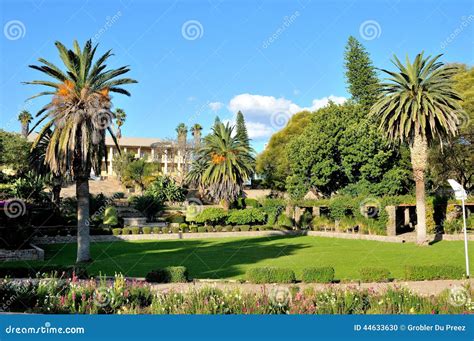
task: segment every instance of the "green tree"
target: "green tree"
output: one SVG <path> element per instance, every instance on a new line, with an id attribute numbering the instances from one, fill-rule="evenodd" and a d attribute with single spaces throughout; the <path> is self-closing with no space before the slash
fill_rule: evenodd
<path id="1" fill-rule="evenodd" d="M 192 126 L 191 131 L 192 135 L 194 139 L 194 146 L 197 150 L 200 146 L 201 144 L 201 140 L 202 126 L 199 124 L 197 123 Z"/>
<path id="2" fill-rule="evenodd" d="M 238 111 L 236 118 L 236 137 L 246 145 L 249 146 L 249 142 L 250 142 L 245 122 L 244 116 L 241 111 Z"/>
<path id="3" fill-rule="evenodd" d="M 122 136 L 121 132 L 121 128 L 125 122 L 127 116 L 124 110 L 119 108 L 117 108 L 115 112 L 115 119 L 117 127 L 117 131 L 116 135 L 117 139 L 120 139 Z"/>
<path id="4" fill-rule="evenodd" d="M 33 97 L 46 96 L 52 96 L 51 100 L 42 108 L 38 114 L 40 118 L 35 127 L 46 121 L 34 144 L 38 144 L 48 129 L 53 129 L 50 141 L 46 149 L 45 162 L 49 164 L 52 172 L 64 174 L 69 171 L 76 183 L 77 211 L 78 222 L 77 231 L 78 240 L 77 262 L 85 262 L 90 260 L 89 212 L 89 178 L 92 167 L 98 175 L 102 158 L 106 154 L 105 145 L 105 133 L 107 129 L 116 143 L 116 139 L 110 127 L 113 114 L 110 109 L 112 105 L 109 93 L 113 92 L 129 95 L 131 94 L 120 86 L 137 82 L 133 79 L 125 78 L 116 78 L 130 71 L 128 67 L 124 66 L 117 69 L 107 69 L 105 63 L 112 54 L 110 50 L 94 61 L 97 45 L 93 47 L 90 40 L 85 43 L 83 50 L 75 40 L 72 49 L 68 49 L 60 42 L 55 43 L 60 58 L 66 71 L 42 58 L 38 59 L 42 66 L 32 65 L 30 67 L 42 72 L 53 80 L 37 80 L 26 83 L 46 86 L 50 89 Z"/>
<path id="5" fill-rule="evenodd" d="M 24 110 L 19 114 L 18 119 L 22 126 L 22 136 L 26 138 L 28 136 L 29 132 L 29 124 L 31 123 L 32 117 L 28 110 Z"/>
<path id="6" fill-rule="evenodd" d="M 142 194 L 145 190 L 146 186 L 152 182 L 156 178 L 158 174 L 159 168 L 158 164 L 153 162 L 147 162 L 143 159 L 139 159 L 133 161 L 128 164 L 126 168 L 124 173 L 123 180 L 126 184 L 131 184 L 139 187 Z"/>
<path id="7" fill-rule="evenodd" d="M 345 75 L 348 83 L 348 90 L 354 100 L 364 105 L 369 106 L 373 104 L 376 100 L 379 92 L 379 81 L 376 72 L 369 55 L 365 48 L 357 39 L 350 35 L 345 50 L 345 65 L 346 71 Z"/>
<path id="8" fill-rule="evenodd" d="M 14 173 L 24 173 L 28 171 L 29 167 L 29 163 L 28 159 L 31 143 L 29 142 L 19 134 L 4 131 L 0 129 L 0 171 L 4 170 L 5 172 L 11 171 Z"/>
<path id="9" fill-rule="evenodd" d="M 466 190 L 470 191 L 474 190 L 474 67 L 468 67 L 465 65 L 457 65 L 458 71 L 454 77 L 454 88 L 461 96 L 463 100 L 462 105 L 463 110 L 460 114 L 459 127 L 459 134 L 441 146 L 438 142 L 430 151 L 429 157 L 430 177 L 433 182 L 434 189 L 446 186 L 446 179 L 453 178 L 460 182 Z"/>
<path id="10" fill-rule="evenodd" d="M 457 68 L 453 66 L 446 66 L 438 60 L 441 55 L 425 58 L 421 52 L 415 58 L 412 64 L 407 57 L 405 66 L 395 55 L 393 61 L 398 71 L 382 70 L 390 76 L 387 82 L 382 85 L 382 95 L 372 108 L 370 113 L 380 121 L 380 129 L 392 141 L 404 142 L 409 145 L 416 189 L 417 235 L 417 242 L 421 244 L 426 242 L 425 174 L 428 158 L 428 146 L 436 141 L 447 141 L 451 137 L 456 135 L 458 130 L 458 118 L 456 114 L 460 109 L 459 99 L 461 99 L 454 89 L 454 82 L 453 77 L 457 72 Z"/>
<path id="11" fill-rule="evenodd" d="M 125 176 L 128 165 L 135 160 L 135 156 L 133 152 L 123 152 L 114 154 L 113 161 L 113 169 L 119 180 L 122 180 Z"/>
<path id="12" fill-rule="evenodd" d="M 249 179 L 254 170 L 253 167 L 255 160 L 253 154 L 253 150 L 233 135 L 233 127 L 219 123 L 212 130 L 211 134 L 205 137 L 201 151 L 201 157 L 205 158 L 206 166 L 205 170 L 201 177 L 201 182 L 206 188 L 211 198 L 218 202 L 227 210 L 232 202 L 242 195 L 243 187 L 243 183 Z"/>

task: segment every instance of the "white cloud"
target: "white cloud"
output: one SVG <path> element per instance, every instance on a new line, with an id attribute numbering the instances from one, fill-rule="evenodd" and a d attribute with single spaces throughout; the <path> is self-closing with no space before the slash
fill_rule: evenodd
<path id="1" fill-rule="evenodd" d="M 341 104 L 345 102 L 347 98 L 343 97 L 340 97 L 332 95 L 329 95 L 331 96 L 320 98 L 322 99 L 314 99 L 312 102 L 312 106 L 309 108 L 304 108 L 309 110 L 314 111 L 328 105 L 329 101 L 331 101 L 337 104 Z"/>
<path id="2" fill-rule="evenodd" d="M 215 112 L 216 111 L 220 110 L 223 106 L 224 104 L 220 102 L 211 102 L 208 104 L 210 109 Z"/>

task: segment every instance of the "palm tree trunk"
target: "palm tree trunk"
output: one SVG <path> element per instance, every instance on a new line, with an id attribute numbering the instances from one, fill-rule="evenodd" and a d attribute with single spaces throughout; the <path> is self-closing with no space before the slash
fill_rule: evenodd
<path id="1" fill-rule="evenodd" d="M 89 188 L 88 177 L 80 176 L 76 180 L 76 191 L 78 216 L 77 235 L 77 257 L 76 262 L 78 263 L 91 261 L 90 252 L 89 217 Z"/>
<path id="2" fill-rule="evenodd" d="M 416 224 L 417 240 L 417 244 L 426 244 L 427 240 L 426 235 L 426 213 L 425 190 L 425 172 L 427 164 L 427 152 L 428 148 L 426 139 L 419 134 L 415 136 L 413 144 L 411 147 L 411 160 L 413 169 L 413 173 L 416 187 L 416 204 L 417 226 Z"/>
<path id="3" fill-rule="evenodd" d="M 60 206 L 60 194 L 62 187 L 62 179 L 61 175 L 54 175 L 53 177 L 52 196 L 52 200 L 56 210 L 59 210 Z"/>
<path id="4" fill-rule="evenodd" d="M 26 138 L 28 137 L 29 124 L 27 123 L 23 123 L 22 126 L 22 136 Z"/>

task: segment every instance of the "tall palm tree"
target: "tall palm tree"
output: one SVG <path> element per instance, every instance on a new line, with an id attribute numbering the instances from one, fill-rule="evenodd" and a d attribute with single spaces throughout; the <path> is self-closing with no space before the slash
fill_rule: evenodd
<path id="1" fill-rule="evenodd" d="M 180 148 L 181 149 L 185 147 L 186 143 L 187 136 L 188 130 L 187 126 L 183 123 L 180 123 L 177 127 L 176 129 L 177 135 L 178 144 Z"/>
<path id="2" fill-rule="evenodd" d="M 32 119 L 32 115 L 26 110 L 22 110 L 24 111 L 21 111 L 18 117 L 18 119 L 21 123 L 22 127 L 22 136 L 26 138 L 28 136 L 29 130 L 29 124 L 30 124 Z"/>
<path id="3" fill-rule="evenodd" d="M 200 124 L 197 123 L 193 125 L 191 129 L 192 136 L 194 137 L 194 146 L 197 150 L 198 149 L 201 143 L 201 133 L 203 128 L 202 127 Z"/>
<path id="4" fill-rule="evenodd" d="M 116 135 L 117 139 L 120 139 L 122 137 L 121 132 L 121 127 L 124 123 L 126 120 L 127 115 L 123 109 L 117 108 L 115 112 L 115 120 L 117 127 L 117 131 Z"/>
<path id="5" fill-rule="evenodd" d="M 202 176 L 206 170 L 208 165 L 209 159 L 207 155 L 197 154 L 196 158 L 193 162 L 190 170 L 186 177 L 186 183 L 198 189 L 200 196 L 203 197 L 205 196 L 205 186 L 203 182 Z"/>
<path id="6" fill-rule="evenodd" d="M 89 177 L 92 169 L 99 175 L 102 156 L 106 156 L 105 139 L 105 133 L 107 129 L 118 148 L 116 139 L 111 128 L 112 118 L 110 92 L 120 93 L 130 96 L 129 92 L 119 86 L 137 82 L 133 79 L 117 77 L 130 71 L 127 66 L 107 70 L 106 61 L 112 54 L 110 50 L 95 60 L 94 58 L 97 47 L 90 40 L 85 43 L 83 50 L 75 40 L 73 49 L 68 49 L 60 42 L 55 43 L 64 66 L 64 70 L 42 58 L 38 59 L 42 66 L 30 65 L 31 68 L 38 70 L 49 76 L 53 80 L 37 80 L 26 83 L 46 86 L 53 89 L 39 93 L 32 98 L 46 95 L 53 97 L 37 114 L 40 118 L 33 129 L 44 121 L 45 123 L 34 143 L 33 148 L 39 143 L 48 130 L 52 129 L 52 134 L 48 145 L 46 149 L 45 160 L 53 173 L 70 174 L 76 182 L 77 210 L 78 222 L 77 235 L 78 239 L 77 262 L 85 262 L 90 260 L 89 211 Z"/>
<path id="7" fill-rule="evenodd" d="M 425 172 L 427 165 L 428 146 L 435 141 L 442 143 L 451 137 L 456 135 L 458 119 L 456 112 L 460 110 L 460 97 L 453 89 L 453 83 L 452 76 L 456 74 L 457 68 L 452 66 L 446 66 L 438 60 L 442 55 L 424 58 L 422 53 L 417 55 L 412 64 L 407 56 L 406 65 L 402 64 L 395 55 L 392 62 L 399 69 L 395 72 L 381 70 L 391 76 L 386 83 L 382 84 L 382 94 L 378 100 L 371 109 L 371 114 L 380 119 L 380 128 L 387 136 L 389 140 L 407 143 L 410 147 L 413 172 L 416 188 L 417 241 L 420 245 L 426 243 Z"/>
<path id="8" fill-rule="evenodd" d="M 249 179 L 254 170 L 255 159 L 253 149 L 248 146 L 239 139 L 233 133 L 233 128 L 228 124 L 216 123 L 211 134 L 205 137 L 203 145 L 201 149 L 201 155 L 207 158 L 207 165 L 205 170 L 202 174 L 202 181 L 211 197 L 222 205 L 224 209 L 228 209 L 231 202 L 235 201 L 243 192 L 243 183 Z"/>

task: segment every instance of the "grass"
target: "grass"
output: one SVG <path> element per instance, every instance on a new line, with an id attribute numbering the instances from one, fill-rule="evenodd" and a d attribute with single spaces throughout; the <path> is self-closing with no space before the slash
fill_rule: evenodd
<path id="1" fill-rule="evenodd" d="M 295 271 L 297 278 L 301 278 L 303 268 L 315 266 L 331 266 L 335 268 L 335 278 L 343 280 L 358 279 L 360 267 L 387 267 L 394 278 L 402 278 L 405 265 L 446 264 L 464 266 L 464 250 L 462 241 L 442 241 L 430 246 L 420 246 L 410 243 L 390 243 L 305 236 L 242 238 L 224 238 L 193 240 L 112 242 L 91 244 L 93 261 L 88 267 L 89 274 L 94 275 L 103 274 L 112 275 L 116 272 L 120 272 L 127 276 L 143 277 L 151 270 L 167 266 L 178 265 L 186 265 L 192 278 L 244 278 L 247 269 L 257 266 L 273 266 L 290 268 Z M 70 265 L 74 263 L 76 254 L 76 244 L 53 244 L 43 246 L 46 252 L 46 260 L 42 262 L 15 262 L 11 265 L 45 264 Z M 470 264 L 474 263 L 474 255 L 471 251 Z M 470 248 L 474 247 L 474 242 L 470 242 Z"/>

